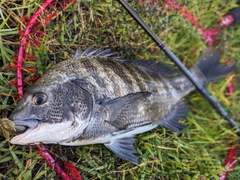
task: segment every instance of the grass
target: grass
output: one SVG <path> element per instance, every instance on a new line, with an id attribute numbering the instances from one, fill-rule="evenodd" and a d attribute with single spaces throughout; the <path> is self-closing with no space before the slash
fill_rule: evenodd
<path id="1" fill-rule="evenodd" d="M 188 96 L 187 101 L 190 108 L 188 117 L 183 122 L 188 126 L 180 133 L 172 132 L 166 129 L 159 128 L 137 136 L 136 147 L 141 164 L 137 166 L 116 157 L 102 145 L 92 145 L 77 147 L 66 147 L 55 145 L 48 146 L 56 158 L 65 161 L 70 159 L 81 173 L 84 179 L 199 179 L 219 179 L 221 172 L 225 171 L 224 162 L 232 143 L 239 144 L 239 140 L 229 125 L 209 104 L 198 92 L 193 92 Z M 37 74 L 42 75 L 51 65 L 67 59 L 73 54 L 78 47 L 84 50 L 89 46 L 106 48 L 110 48 L 123 57 L 129 59 L 152 59 L 172 64 L 172 63 L 116 1 L 106 0 L 101 2 L 93 0 L 82 0 L 81 3 L 77 3 L 73 6 L 69 6 L 64 10 L 60 10 L 50 23 L 48 28 L 42 28 L 45 34 L 39 47 L 29 46 L 27 50 L 29 54 L 36 56 L 36 61 L 26 61 L 24 65 L 37 68 Z M 30 15 L 36 11 L 41 3 L 35 0 L 29 1 L 1 1 L 0 3 L 0 52 L 0 118 L 8 117 L 18 101 L 16 88 L 10 84 L 10 80 L 16 79 L 15 70 L 7 67 L 14 63 L 13 57 L 17 55 L 19 44 L 18 29 L 24 29 L 25 25 L 20 20 L 25 15 Z M 178 11 L 168 11 L 162 8 L 163 2 L 159 1 L 155 6 L 150 4 L 142 5 L 135 2 L 131 4 L 149 26 L 182 61 L 187 66 L 191 66 L 206 48 L 206 44 L 194 27 L 179 15 Z M 4 137 L 0 137 L 0 179 L 56 179 L 56 175 L 36 151 L 35 147 L 11 145 Z M 222 0 L 210 1 L 182 1 L 177 2 L 187 7 L 199 21 L 201 26 L 209 29 L 217 26 L 219 18 L 236 6 L 235 1 L 231 0 L 227 1 Z M 208 91 L 222 104 L 233 119 L 239 119 L 240 105 L 240 99 L 239 82 L 236 83 L 235 92 L 232 96 L 228 96 L 225 89 L 232 76 L 227 76 L 207 86 Z M 240 23 L 222 30 L 218 37 L 224 49 L 223 59 L 228 57 L 239 66 Z M 240 179 L 240 164 L 238 160 L 234 171 L 229 175 L 229 179 Z M 28 71 L 24 71 L 24 79 L 32 78 L 34 74 Z M 238 69 L 235 77 L 238 82 L 240 73 Z M 28 82 L 25 87 L 32 86 Z M 59 155 L 57 148 L 63 154 Z M 51 8 L 47 10 L 52 12 Z"/>

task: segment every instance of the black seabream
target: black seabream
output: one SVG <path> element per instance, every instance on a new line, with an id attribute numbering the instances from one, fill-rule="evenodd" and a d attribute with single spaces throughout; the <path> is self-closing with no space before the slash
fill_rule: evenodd
<path id="1" fill-rule="evenodd" d="M 157 127 L 165 127 L 174 131 L 179 131 L 185 126 L 179 123 L 179 119 L 184 119 L 187 115 L 188 109 L 184 102 L 183 98 L 188 94 L 195 89 L 191 82 L 184 76 L 163 64 L 148 60 L 125 60 L 118 57 L 109 50 L 105 50 L 89 48 L 82 53 L 77 51 L 75 57 L 52 66 L 32 87 L 30 87 L 12 113 L 9 118 L 15 123 L 16 129 L 20 134 L 14 137 L 11 141 L 12 144 L 35 144 L 39 142 L 72 146 L 101 143 L 121 158 L 130 161 L 135 164 L 139 163 L 138 159 L 135 154 L 137 153 L 133 145 L 135 135 L 141 133 L 152 130 Z M 221 56 L 219 48 L 210 48 L 201 56 L 194 66 L 189 69 L 198 81 L 203 84 L 214 80 L 235 70 L 235 66 L 231 64 L 219 63 Z"/>

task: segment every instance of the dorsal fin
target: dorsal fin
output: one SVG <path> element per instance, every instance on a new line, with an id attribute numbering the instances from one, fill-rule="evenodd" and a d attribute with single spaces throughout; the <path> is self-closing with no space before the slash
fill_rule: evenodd
<path id="1" fill-rule="evenodd" d="M 87 56 L 91 56 L 110 57 L 119 60 L 126 63 L 132 64 L 137 66 L 145 71 L 146 71 L 153 75 L 161 75 L 167 77 L 171 77 L 176 75 L 179 74 L 179 70 L 175 68 L 171 67 L 170 67 L 164 63 L 160 62 L 156 62 L 152 60 L 125 60 L 118 56 L 117 55 L 116 53 L 111 51 L 111 49 L 102 50 L 101 48 L 93 50 L 91 46 L 86 49 L 86 50 L 82 52 L 78 49 L 73 57 Z"/>
<path id="2" fill-rule="evenodd" d="M 166 77 L 166 76 L 169 77 L 174 76 L 178 74 L 179 74 L 179 70 L 175 68 L 171 67 L 170 67 L 164 63 L 160 62 L 156 62 L 152 60 L 124 60 L 124 62 L 136 65 L 142 69 L 150 73 L 151 74 L 159 74 Z"/>
<path id="3" fill-rule="evenodd" d="M 111 49 L 108 49 L 104 50 L 100 48 L 98 49 L 93 50 L 91 46 L 89 47 L 84 51 L 82 53 L 78 48 L 74 56 L 72 57 L 87 56 L 95 56 L 108 57 L 112 57 L 116 59 L 117 59 L 121 58 L 119 56 L 118 57 L 116 53 L 111 51 Z"/>

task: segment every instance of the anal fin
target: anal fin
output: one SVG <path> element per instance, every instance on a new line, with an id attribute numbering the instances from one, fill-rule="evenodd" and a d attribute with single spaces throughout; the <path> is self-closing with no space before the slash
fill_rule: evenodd
<path id="1" fill-rule="evenodd" d="M 166 117 L 163 123 L 160 123 L 160 126 L 162 126 L 171 130 L 178 132 L 184 128 L 185 128 L 185 125 L 178 122 L 180 118 L 181 119 L 185 119 L 185 116 L 186 118 L 188 112 L 188 108 L 186 104 L 185 104 L 183 100 L 174 105 L 174 106 L 170 112 Z"/>
<path id="2" fill-rule="evenodd" d="M 132 137 L 125 137 L 123 138 L 114 140 L 114 141 L 109 143 L 105 143 L 104 145 L 115 154 L 121 158 L 128 161 L 132 162 L 132 163 L 137 165 L 139 164 L 139 160 L 138 159 L 134 154 L 137 154 L 137 152 L 133 145 L 135 141 L 136 140 Z"/>

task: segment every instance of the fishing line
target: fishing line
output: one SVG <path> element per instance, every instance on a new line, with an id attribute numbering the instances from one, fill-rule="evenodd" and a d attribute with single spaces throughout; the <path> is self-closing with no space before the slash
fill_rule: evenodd
<path id="1" fill-rule="evenodd" d="M 216 110 L 216 111 L 224 117 L 231 125 L 237 132 L 237 135 L 240 136 L 240 128 L 238 124 L 233 120 L 219 103 L 210 95 L 207 91 L 192 75 L 189 71 L 181 62 L 166 46 L 155 34 L 138 15 L 132 8 L 125 0 L 118 0 L 118 1 L 124 8 L 135 20 L 155 42 L 159 47 L 178 67 L 187 77 L 193 84 Z"/>

